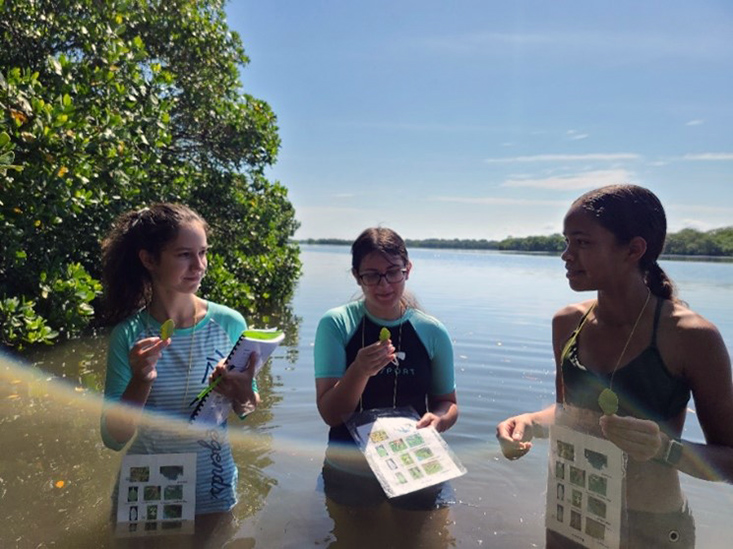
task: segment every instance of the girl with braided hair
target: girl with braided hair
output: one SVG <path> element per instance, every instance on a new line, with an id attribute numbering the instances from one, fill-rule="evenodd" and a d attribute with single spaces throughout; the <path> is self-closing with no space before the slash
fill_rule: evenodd
<path id="1" fill-rule="evenodd" d="M 582 410 L 600 436 L 608 439 L 627 454 L 626 507 L 622 520 L 623 547 L 694 547 L 694 522 L 680 485 L 679 472 L 710 480 L 733 481 L 733 389 L 730 358 L 718 328 L 677 299 L 675 286 L 657 262 L 664 246 L 667 226 L 664 210 L 658 198 L 649 190 L 635 185 L 612 185 L 590 191 L 574 201 L 564 219 L 565 250 L 562 255 L 570 288 L 576 291 L 595 291 L 596 298 L 563 307 L 553 318 L 553 345 L 556 362 L 556 403 L 545 410 L 513 416 L 497 425 L 497 437 L 506 458 L 519 459 L 531 449 L 534 436 L 545 436 L 549 425 L 568 415 L 567 410 Z M 680 440 L 691 395 L 706 443 Z M 574 547 L 574 543 L 548 530 L 548 547 Z"/>

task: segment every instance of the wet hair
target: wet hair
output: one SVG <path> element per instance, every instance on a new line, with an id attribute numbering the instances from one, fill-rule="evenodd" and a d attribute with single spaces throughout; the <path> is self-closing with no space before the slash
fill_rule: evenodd
<path id="1" fill-rule="evenodd" d="M 581 208 L 596 219 L 600 225 L 612 233 L 620 244 L 627 244 L 635 237 L 642 237 L 646 242 L 647 248 L 645 254 L 640 258 L 639 265 L 647 286 L 654 295 L 667 299 L 675 299 L 676 291 L 675 285 L 658 264 L 658 259 L 664 248 L 667 229 L 666 217 L 663 206 L 655 194 L 646 188 L 634 185 L 625 184 L 605 186 L 588 192 L 574 201 L 573 206 Z"/>
<path id="2" fill-rule="evenodd" d="M 403 260 L 404 266 L 409 262 L 408 254 L 404 240 L 392 229 L 380 227 L 372 227 L 364 230 L 353 243 L 351 248 L 352 258 L 352 267 L 357 273 L 363 259 L 371 253 L 378 252 L 385 256 L 398 256 Z"/>
<path id="3" fill-rule="evenodd" d="M 164 247 L 178 236 L 181 226 L 192 223 L 200 223 L 207 235 L 209 231 L 208 224 L 195 212 L 186 206 L 172 203 L 157 203 L 148 207 L 123 213 L 113 223 L 111 230 L 101 243 L 102 253 L 102 279 L 105 293 L 103 320 L 103 324 L 115 324 L 126 318 L 148 304 L 152 294 L 152 280 L 148 271 L 139 259 L 139 251 L 145 250 L 158 260 Z"/>

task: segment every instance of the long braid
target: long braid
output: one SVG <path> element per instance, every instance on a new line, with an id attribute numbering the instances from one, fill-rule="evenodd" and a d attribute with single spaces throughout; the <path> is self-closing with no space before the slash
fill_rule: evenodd
<path id="1" fill-rule="evenodd" d="M 646 269 L 645 283 L 652 293 L 652 294 L 660 297 L 664 299 L 672 300 L 676 300 L 676 287 L 672 281 L 658 263 L 656 260 Z"/>

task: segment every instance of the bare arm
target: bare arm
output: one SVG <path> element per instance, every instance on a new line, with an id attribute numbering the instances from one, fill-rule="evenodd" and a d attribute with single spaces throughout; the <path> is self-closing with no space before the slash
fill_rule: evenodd
<path id="1" fill-rule="evenodd" d="M 129 353 L 129 362 L 132 373 L 132 377 L 120 398 L 120 405 L 114 406 L 108 409 L 104 417 L 108 434 L 121 445 L 126 444 L 134 435 L 154 382 L 157 377 L 156 365 L 162 351 L 170 344 L 170 340 L 162 340 L 157 337 L 141 339 L 133 346 Z"/>
<path id="2" fill-rule="evenodd" d="M 248 414 L 252 413 L 260 403 L 260 397 L 253 387 L 253 381 L 256 364 L 259 357 L 253 352 L 250 357 L 246 368 L 242 371 L 229 370 L 225 365 L 225 359 L 222 359 L 217 365 L 211 375 L 210 380 L 211 383 L 215 382 L 217 378 L 223 377 L 222 382 L 218 384 L 214 390 L 220 393 L 226 397 L 231 401 L 233 411 L 241 418 Z"/>
<path id="3" fill-rule="evenodd" d="M 549 426 L 554 423 L 557 404 L 553 404 L 542 410 L 526 413 L 511 417 L 500 423 L 496 429 L 496 435 L 504 455 L 509 459 L 517 459 L 525 455 L 532 447 L 532 439 L 536 437 L 543 438 L 547 437 Z M 561 359 L 562 349 L 589 303 L 572 305 L 562 309 L 555 314 L 552 321 L 553 349 L 556 367 L 556 403 L 562 403 L 564 399 L 564 392 L 562 382 Z"/>
<path id="4" fill-rule="evenodd" d="M 685 374 L 689 380 L 694 398 L 697 415 L 705 437 L 706 444 L 693 443 L 684 440 L 682 456 L 676 468 L 697 478 L 733 482 L 733 382 L 731 374 L 731 360 L 720 333 L 713 325 L 695 314 L 688 320 L 695 324 L 694 328 L 688 328 L 680 340 L 681 351 L 684 347 Z"/>
<path id="5" fill-rule="evenodd" d="M 444 432 L 454 425 L 458 417 L 458 406 L 455 391 L 447 394 L 434 396 L 429 397 L 430 410 L 418 421 L 417 428 L 423 428 L 431 425 L 439 432 Z"/>
<path id="6" fill-rule="evenodd" d="M 341 378 L 316 378 L 317 405 L 319 412 L 325 423 L 332 427 L 341 425 L 344 419 L 354 411 L 370 377 L 382 370 L 394 357 L 395 349 L 389 340 L 368 345 L 359 350 L 353 363 L 347 368 Z"/>
<path id="7" fill-rule="evenodd" d="M 698 418 L 706 440 L 705 444 L 683 441 L 681 455 L 674 467 L 683 472 L 700 479 L 733 482 L 733 424 L 730 420 L 733 416 L 733 387 L 730 358 L 718 330 L 710 323 L 695 313 L 678 307 L 670 322 L 672 326 L 660 346 L 667 363 L 674 364 L 673 370 L 684 376 L 689 382 L 694 398 Z M 601 426 L 605 436 L 634 458 L 641 461 L 664 458 L 670 445 L 670 438 L 655 422 L 628 417 L 609 416 L 601 418 Z"/>

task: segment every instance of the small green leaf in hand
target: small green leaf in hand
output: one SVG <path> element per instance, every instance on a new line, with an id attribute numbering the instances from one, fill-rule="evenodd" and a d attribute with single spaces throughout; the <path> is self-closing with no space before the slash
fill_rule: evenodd
<path id="1" fill-rule="evenodd" d="M 611 415 L 615 414 L 618 410 L 618 398 L 615 392 L 608 388 L 605 388 L 601 393 L 598 398 L 598 403 L 601 409 L 605 415 Z"/>
<path id="2" fill-rule="evenodd" d="M 172 319 L 168 319 L 161 325 L 160 334 L 160 339 L 166 340 L 172 336 L 175 328 L 175 324 Z"/>
<path id="3" fill-rule="evenodd" d="M 381 342 L 390 339 L 391 335 L 390 331 L 385 327 L 382 327 L 379 333 L 379 341 Z"/>

